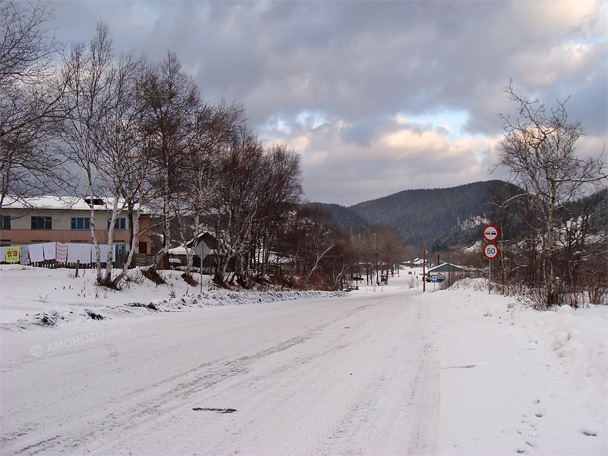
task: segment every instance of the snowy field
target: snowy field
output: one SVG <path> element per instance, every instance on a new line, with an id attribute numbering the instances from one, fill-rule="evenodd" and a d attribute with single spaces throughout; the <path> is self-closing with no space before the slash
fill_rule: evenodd
<path id="1" fill-rule="evenodd" d="M 423 295 L 414 274 L 404 271 L 383 287 L 366 287 L 350 293 L 235 293 L 188 286 L 177 274 L 165 272 L 169 285 L 156 286 L 137 276 L 124 291 L 115 292 L 95 287 L 91 270 L 76 278 L 73 271 L 1 265 L 0 269 L 1 421 L 0 454 L 195 455 L 269 454 L 288 455 L 360 454 L 365 455 L 500 455 L 505 454 L 608 455 L 608 307 L 538 312 L 525 307 L 514 299 L 488 294 L 483 281 L 462 282 L 455 290 L 433 292 L 432 284 Z"/>

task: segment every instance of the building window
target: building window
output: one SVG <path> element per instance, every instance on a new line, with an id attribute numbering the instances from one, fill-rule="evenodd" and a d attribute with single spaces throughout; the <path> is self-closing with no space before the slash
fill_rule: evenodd
<path id="1" fill-rule="evenodd" d="M 52 217 L 40 216 L 31 216 L 31 230 L 52 230 Z"/>
<path id="2" fill-rule="evenodd" d="M 116 220 L 114 228 L 116 230 L 127 230 L 126 217 L 120 217 L 116 219 Z M 111 219 L 108 219 L 108 230 L 110 227 Z"/>
<path id="3" fill-rule="evenodd" d="M 125 244 L 115 244 L 116 248 L 116 254 L 120 254 L 125 255 L 127 254 L 127 245 Z"/>
<path id="4" fill-rule="evenodd" d="M 10 230 L 11 228 L 11 219 L 10 215 L 4 215 L 0 216 L 0 229 L 3 230 Z"/>
<path id="5" fill-rule="evenodd" d="M 71 230 L 89 230 L 90 228 L 90 218 L 88 217 L 72 217 L 71 220 Z"/>

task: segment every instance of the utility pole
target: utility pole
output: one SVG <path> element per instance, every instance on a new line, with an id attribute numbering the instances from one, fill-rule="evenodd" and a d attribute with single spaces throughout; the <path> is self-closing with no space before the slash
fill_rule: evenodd
<path id="1" fill-rule="evenodd" d="M 491 282 L 492 278 L 492 259 L 489 259 L 489 271 L 488 290 L 488 294 L 491 294 L 492 284 Z"/>
<path id="2" fill-rule="evenodd" d="M 374 254 L 375 261 L 375 271 L 376 275 L 375 282 L 376 280 L 376 285 L 380 285 L 378 270 L 378 248 L 377 237 L 377 233 L 374 233 L 375 247 L 375 256 Z"/>
<path id="3" fill-rule="evenodd" d="M 387 247 L 387 258 L 386 277 L 386 284 L 388 285 L 389 268 L 390 260 L 390 244 L 388 244 Z"/>
<path id="4" fill-rule="evenodd" d="M 423 278 L 422 276 L 423 284 L 423 294 L 425 291 L 426 277 L 425 279 L 426 271 L 425 267 L 426 265 L 426 255 L 425 250 L 426 250 L 425 246 L 426 242 L 426 238 L 423 238 Z"/>

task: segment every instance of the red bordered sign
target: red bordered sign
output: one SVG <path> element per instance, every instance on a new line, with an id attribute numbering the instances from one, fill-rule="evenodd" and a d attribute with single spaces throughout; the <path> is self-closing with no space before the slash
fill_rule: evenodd
<path id="1" fill-rule="evenodd" d="M 488 243 L 484 248 L 484 254 L 489 260 L 493 259 L 497 256 L 499 251 L 498 247 L 494 244 L 492 243 Z"/>
<path id="2" fill-rule="evenodd" d="M 490 242 L 491 242 L 497 239 L 499 234 L 497 228 L 493 225 L 489 225 L 484 228 L 483 235 L 486 240 Z"/>

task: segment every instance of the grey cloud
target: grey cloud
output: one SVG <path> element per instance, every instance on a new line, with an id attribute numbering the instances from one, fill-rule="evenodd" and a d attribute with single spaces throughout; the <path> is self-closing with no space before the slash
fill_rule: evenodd
<path id="1" fill-rule="evenodd" d="M 93 34 L 97 20 L 108 22 L 117 50 L 142 50 L 153 60 L 161 60 L 169 49 L 176 52 L 186 70 L 192 71 L 205 97 L 215 102 L 223 98 L 244 103 L 251 125 L 268 141 L 308 137 L 309 145 L 302 154 L 324 152 L 328 156 L 321 166 L 306 168 L 305 182 L 314 183 L 306 189 L 335 202 L 346 201 L 357 192 L 381 197 L 387 188 L 402 190 L 425 182 L 436 185 L 467 183 L 463 180 L 490 178 L 486 166 L 473 168 L 471 162 L 451 163 L 452 173 L 416 163 L 401 163 L 395 171 L 403 173 L 394 178 L 382 161 L 375 158 L 377 140 L 395 130 L 395 115 L 422 116 L 446 109 L 468 115 L 460 135 L 478 135 L 496 138 L 504 128 L 498 114 L 514 113 L 514 106 L 505 98 L 504 89 L 511 77 L 523 94 L 541 95 L 548 103 L 572 94 L 568 105 L 573 119 L 580 120 L 590 134 L 606 140 L 608 105 L 607 86 L 606 3 L 579 1 L 570 2 L 470 1 L 447 2 L 427 1 L 287 2 L 265 1 L 225 2 L 212 1 L 54 2 L 61 39 L 86 39 Z M 562 50 L 565 43 L 588 46 L 576 59 Z M 352 155 L 370 156 L 352 161 L 346 174 L 343 163 L 349 147 Z M 305 111 L 324 118 L 323 126 L 299 117 Z M 572 10 L 590 8 L 587 17 Z M 423 131 L 437 126 L 417 126 Z M 285 131 L 277 130 L 278 120 Z"/>

